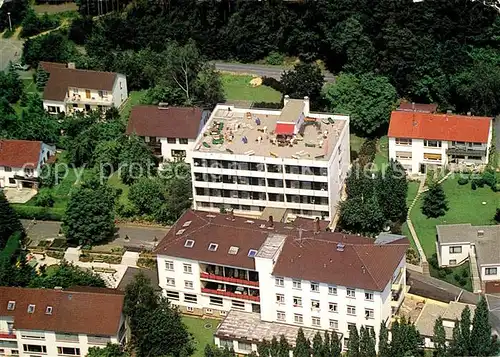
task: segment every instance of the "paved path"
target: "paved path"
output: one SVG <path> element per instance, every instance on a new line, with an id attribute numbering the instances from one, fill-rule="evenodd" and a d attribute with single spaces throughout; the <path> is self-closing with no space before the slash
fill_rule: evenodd
<path id="1" fill-rule="evenodd" d="M 137 252 L 132 252 L 128 251 L 124 253 L 120 264 L 132 267 L 137 267 L 137 262 L 139 258 L 139 253 Z"/>
<path id="2" fill-rule="evenodd" d="M 215 67 L 218 71 L 231 73 L 251 75 L 264 76 L 274 78 L 278 80 L 281 78 L 281 74 L 286 70 L 292 69 L 294 67 L 279 66 L 252 64 L 230 63 L 224 62 L 214 62 Z M 329 71 L 323 70 L 323 74 L 326 82 L 335 82 L 335 77 Z"/>
<path id="3" fill-rule="evenodd" d="M 8 67 L 9 61 L 16 62 L 20 60 L 22 54 L 23 46 L 23 41 L 15 38 L 17 34 L 14 34 L 12 38 L 7 39 L 0 37 L 0 71 L 2 71 Z"/>

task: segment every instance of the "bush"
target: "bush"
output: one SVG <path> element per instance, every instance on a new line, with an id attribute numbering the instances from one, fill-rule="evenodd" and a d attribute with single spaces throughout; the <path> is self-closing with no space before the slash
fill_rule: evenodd
<path id="1" fill-rule="evenodd" d="M 136 216 L 138 213 L 136 207 L 131 204 L 126 204 L 120 203 L 116 208 L 116 213 L 119 217 L 126 218 L 130 218 Z"/>
<path id="2" fill-rule="evenodd" d="M 477 189 L 477 185 L 475 180 L 471 181 L 471 188 L 472 190 L 476 190 Z"/>
<path id="3" fill-rule="evenodd" d="M 52 193 L 50 189 L 44 188 L 46 189 L 41 189 L 38 193 L 35 198 L 35 205 L 41 207 L 53 207 L 53 206 L 55 202 Z"/>
<path id="4" fill-rule="evenodd" d="M 495 190 L 496 189 L 497 179 L 495 173 L 490 171 L 485 171 L 482 176 L 481 179 L 484 183 L 490 187 Z"/>
<path id="5" fill-rule="evenodd" d="M 26 38 L 57 27 L 59 23 L 59 21 L 50 17 L 47 13 L 40 17 L 31 9 L 30 9 L 26 15 L 22 23 L 22 29 L 20 33 L 20 37 Z"/>
<path id="6" fill-rule="evenodd" d="M 467 177 L 461 176 L 458 180 L 458 184 L 461 185 L 465 185 L 469 183 L 469 178 Z"/>
<path id="7" fill-rule="evenodd" d="M 462 279 L 461 275 L 457 272 L 456 271 L 453 275 L 453 276 L 456 281 L 460 281 L 460 279 Z"/>
<path id="8" fill-rule="evenodd" d="M 285 57 L 284 55 L 280 53 L 275 51 L 271 51 L 265 60 L 267 64 L 272 65 L 279 65 L 283 64 Z"/>
<path id="9" fill-rule="evenodd" d="M 29 219 L 42 220 L 62 221 L 62 218 L 65 212 L 64 208 L 54 208 L 31 206 L 27 206 L 18 204 L 14 204 L 13 207 L 17 214 L 20 219 Z"/>
<path id="10" fill-rule="evenodd" d="M 445 269 L 439 269 L 438 272 L 438 277 L 442 279 L 446 278 L 447 275 L 445 271 L 443 270 Z"/>
<path id="11" fill-rule="evenodd" d="M 47 257 L 48 256 L 57 259 L 63 259 L 64 257 L 64 251 L 48 250 L 46 252 Z"/>
<path id="12" fill-rule="evenodd" d="M 439 266 L 438 262 L 437 255 L 435 252 L 428 260 L 429 265 L 432 267 L 436 269 L 440 269 Z"/>
<path id="13" fill-rule="evenodd" d="M 465 278 L 469 277 L 469 271 L 466 269 L 465 268 L 462 272 L 461 276 Z"/>
<path id="14" fill-rule="evenodd" d="M 52 243 L 50 246 L 52 248 L 66 248 L 67 246 L 67 244 L 66 239 L 62 238 L 56 238 Z"/>
<path id="15" fill-rule="evenodd" d="M 367 164 L 373 162 L 376 154 L 376 140 L 372 139 L 369 139 L 364 142 L 363 143 L 360 149 L 358 156 L 358 160 L 361 167 L 362 167 Z"/>
<path id="16" fill-rule="evenodd" d="M 459 278 L 461 279 L 457 280 L 460 286 L 462 286 L 462 287 L 466 285 L 467 284 L 467 280 L 461 277 Z"/>
<path id="17" fill-rule="evenodd" d="M 446 275 L 449 275 L 453 272 L 451 268 L 447 267 L 443 268 L 443 269 Z"/>
<path id="18" fill-rule="evenodd" d="M 139 258 L 137 262 L 137 266 L 152 270 L 156 270 L 157 268 L 157 263 L 155 259 L 149 258 Z"/>
<path id="19" fill-rule="evenodd" d="M 264 85 L 272 88 L 282 93 L 283 91 L 283 87 L 280 81 L 279 81 L 274 78 L 270 77 L 264 77 L 266 76 L 262 77 L 262 85 Z"/>

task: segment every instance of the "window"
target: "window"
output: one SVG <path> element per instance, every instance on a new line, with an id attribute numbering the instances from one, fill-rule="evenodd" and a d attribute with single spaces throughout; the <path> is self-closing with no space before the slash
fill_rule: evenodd
<path id="1" fill-rule="evenodd" d="M 213 310 L 209 308 L 206 308 L 205 311 L 206 314 L 213 314 Z"/>
<path id="2" fill-rule="evenodd" d="M 356 315 L 356 310 L 355 306 L 350 306 L 349 304 L 347 307 L 347 314 L 350 315 Z"/>
<path id="3" fill-rule="evenodd" d="M 8 303 L 7 310 L 9 311 L 13 311 L 15 308 L 15 303 L 16 305 L 15 301 L 9 301 Z"/>
<path id="4" fill-rule="evenodd" d="M 277 311 L 277 320 L 280 321 L 285 321 L 286 319 L 286 317 L 285 312 L 279 311 Z"/>
<path id="5" fill-rule="evenodd" d="M 457 254 L 462 253 L 462 247 L 460 246 L 453 246 L 449 247 L 449 253 L 452 254 Z"/>
<path id="6" fill-rule="evenodd" d="M 316 309 L 314 310 L 318 309 L 319 311 L 320 307 L 320 301 L 318 300 L 311 300 L 311 309 Z"/>
<path id="7" fill-rule="evenodd" d="M 190 264 L 183 264 L 183 270 L 185 274 L 192 274 L 192 265 Z"/>
<path id="8" fill-rule="evenodd" d="M 450 260 L 449 261 L 449 265 L 456 265 L 457 264 L 457 260 L 456 259 L 452 259 Z"/>
<path id="9" fill-rule="evenodd" d="M 374 333 L 374 326 L 365 325 L 365 329 L 369 331 L 367 332 Z"/>
<path id="10" fill-rule="evenodd" d="M 12 178 L 9 178 L 9 183 L 12 184 L 16 184 L 16 180 Z"/>
<path id="11" fill-rule="evenodd" d="M 233 300 L 232 303 L 232 308 L 236 309 L 243 310 L 245 309 L 245 305 L 244 302 Z"/>
<path id="12" fill-rule="evenodd" d="M 226 316 L 227 312 L 226 314 L 226 311 L 219 311 L 219 315 L 222 316 Z"/>
<path id="13" fill-rule="evenodd" d="M 396 145 L 412 145 L 412 139 L 404 138 L 397 138 L 395 139 Z"/>
<path id="14" fill-rule="evenodd" d="M 46 309 L 45 314 L 50 315 L 52 315 L 53 307 L 51 306 L 47 306 Z"/>
<path id="15" fill-rule="evenodd" d="M 412 158 L 412 152 L 410 152 L 396 151 L 396 159 L 401 160 L 411 160 Z"/>
<path id="16" fill-rule="evenodd" d="M 296 307 L 302 307 L 302 298 L 300 297 L 293 297 L 293 305 Z"/>
<path id="17" fill-rule="evenodd" d="M 187 312 L 194 312 L 194 308 L 191 306 L 187 306 L 186 309 Z"/>
<path id="18" fill-rule="evenodd" d="M 311 291 L 314 292 L 319 292 L 319 283 L 313 282 L 311 282 Z"/>
<path id="19" fill-rule="evenodd" d="M 47 353 L 47 351 L 46 346 L 38 345 L 32 345 L 24 344 L 23 347 L 24 352 L 28 352 L 43 353 Z"/>
<path id="20" fill-rule="evenodd" d="M 328 289 L 328 294 L 333 295 L 337 295 L 337 287 L 335 286 L 329 286 Z"/>
<path id="21" fill-rule="evenodd" d="M 319 317 L 312 317 L 312 326 L 316 326 L 316 327 L 321 325 L 321 321 Z"/>
<path id="22" fill-rule="evenodd" d="M 102 98 L 104 94 L 102 90 L 98 90 L 98 96 Z"/>
<path id="23" fill-rule="evenodd" d="M 279 304 L 285 304 L 285 298 L 283 294 L 276 294 L 276 302 Z"/>
<path id="24" fill-rule="evenodd" d="M 221 348 L 234 349 L 233 341 L 232 340 L 228 340 L 220 339 L 220 346 Z"/>
<path id="25" fill-rule="evenodd" d="M 248 257 L 252 258 L 255 257 L 256 253 L 257 255 L 257 250 L 251 249 L 250 249 L 248 253 Z"/>
<path id="26" fill-rule="evenodd" d="M 427 147 L 440 147 L 442 146 L 442 142 L 441 141 L 431 140 L 424 140 L 424 146 Z"/>
<path id="27" fill-rule="evenodd" d="M 11 354 L 14 355 L 19 355 L 19 351 L 17 350 L 11 350 Z"/>
<path id="28" fill-rule="evenodd" d="M 303 324 L 303 315 L 301 314 L 294 314 L 294 322 L 298 324 Z"/>
<path id="29" fill-rule="evenodd" d="M 373 319 L 374 317 L 374 310 L 372 309 L 365 309 L 365 318 L 368 319 Z"/>
<path id="30" fill-rule="evenodd" d="M 185 288 L 188 289 L 192 289 L 194 288 L 193 283 L 192 281 L 184 281 L 185 284 L 184 285 Z"/>
<path id="31" fill-rule="evenodd" d="M 195 242 L 196 241 L 192 240 L 188 239 L 188 241 L 187 239 L 184 245 L 184 247 L 191 248 L 194 246 Z"/>
<path id="32" fill-rule="evenodd" d="M 231 246 L 228 251 L 228 254 L 232 255 L 236 255 L 238 252 L 239 251 L 239 247 L 233 246 Z"/>
<path id="33" fill-rule="evenodd" d="M 485 275 L 496 275 L 497 273 L 497 268 L 485 268 Z"/>
<path id="34" fill-rule="evenodd" d="M 210 243 L 208 249 L 210 251 L 216 252 L 215 251 L 217 250 L 218 246 L 218 244 L 214 243 Z"/>
<path id="35" fill-rule="evenodd" d="M 186 151 L 184 150 L 176 150 L 172 149 L 171 152 L 171 156 L 174 157 L 178 158 L 182 158 L 186 157 Z"/>
<path id="36" fill-rule="evenodd" d="M 165 266 L 166 270 L 173 271 L 174 269 L 174 265 L 173 261 L 165 261 Z"/>
<path id="37" fill-rule="evenodd" d="M 339 304 L 335 303 L 330 302 L 329 305 L 329 312 L 333 312 L 337 313 L 338 311 L 338 305 Z"/>
<path id="38" fill-rule="evenodd" d="M 176 144 L 176 138 L 167 138 L 167 143 L 170 144 Z"/>
<path id="39" fill-rule="evenodd" d="M 74 355 L 79 356 L 80 354 L 80 350 L 79 348 L 67 347 L 57 347 L 58 353 L 60 355 Z"/>
<path id="40" fill-rule="evenodd" d="M 8 166 L 5 166 L 4 169 L 5 172 L 11 172 L 12 170 L 12 168 Z"/>
<path id="41" fill-rule="evenodd" d="M 32 331 L 23 331 L 21 334 L 21 338 L 26 339 L 45 340 L 45 332 L 43 331 L 36 331 L 30 330 Z"/>
<path id="42" fill-rule="evenodd" d="M 440 161 L 442 158 L 441 154 L 424 153 L 424 158 L 425 160 L 436 161 Z"/>
<path id="43" fill-rule="evenodd" d="M 238 349 L 244 351 L 251 351 L 252 349 L 251 344 L 239 341 L 238 342 Z"/>
<path id="44" fill-rule="evenodd" d="M 222 306 L 223 304 L 223 299 L 218 297 L 212 297 L 211 295 L 210 299 L 210 303 L 211 305 Z"/>
<path id="45" fill-rule="evenodd" d="M 374 300 L 374 296 L 373 292 L 366 292 L 365 290 L 365 300 L 372 301 Z"/>
<path id="46" fill-rule="evenodd" d="M 179 295 L 179 293 L 174 291 L 168 291 L 167 289 L 166 293 L 167 299 L 172 300 L 178 300 L 176 301 L 180 300 Z"/>
<path id="47" fill-rule="evenodd" d="M 35 309 L 35 305 L 31 304 L 29 305 L 28 306 L 27 312 L 31 314 L 34 313 Z"/>
<path id="48" fill-rule="evenodd" d="M 188 139 L 186 138 L 180 138 L 179 141 L 180 144 L 187 145 L 188 143 Z"/>
<path id="49" fill-rule="evenodd" d="M 281 277 L 276 277 L 275 280 L 275 285 L 279 287 L 283 287 L 284 285 L 284 279 Z"/>
<path id="50" fill-rule="evenodd" d="M 299 280 L 293 280 L 293 288 L 296 289 L 300 290 L 301 288 L 301 281 Z"/>
<path id="51" fill-rule="evenodd" d="M 354 298 L 355 298 L 355 289 L 349 288 L 347 288 L 347 297 Z"/>
<path id="52" fill-rule="evenodd" d="M 197 295 L 184 293 L 184 301 L 190 303 L 197 303 Z"/>
<path id="53" fill-rule="evenodd" d="M 338 320 L 336 320 L 330 319 L 329 322 L 329 326 L 331 329 L 338 330 Z"/>

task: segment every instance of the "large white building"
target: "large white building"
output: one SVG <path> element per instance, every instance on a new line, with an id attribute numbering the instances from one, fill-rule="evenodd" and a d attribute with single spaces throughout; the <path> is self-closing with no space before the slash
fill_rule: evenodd
<path id="1" fill-rule="evenodd" d="M 123 344 L 126 342 L 127 330 L 125 319 L 122 313 L 124 294 L 116 290 L 100 288 L 78 288 L 65 290 L 47 289 L 35 289 L 11 287 L 0 287 L 0 355 L 25 357 L 53 356 L 86 356 L 90 347 L 105 347 L 107 343 Z"/>
<path id="2" fill-rule="evenodd" d="M 66 63 L 41 62 L 39 67 L 48 73 L 48 79 L 43 92 L 43 105 L 45 110 L 52 114 L 58 114 L 60 113 L 71 114 L 77 111 L 82 112 L 88 112 L 92 110 L 106 110 L 112 107 L 120 108 L 123 103 L 127 100 L 128 94 L 126 76 L 118 73 L 86 70 L 76 69 L 74 63 L 64 64 Z"/>
<path id="3" fill-rule="evenodd" d="M 15 140 L 0 140 L 0 187 L 16 187 L 20 189 L 24 187 L 37 188 L 41 168 L 47 161 L 51 157 L 55 154 L 55 147 L 50 145 L 45 144 L 39 141 Z"/>
<path id="4" fill-rule="evenodd" d="M 190 163 L 195 141 L 201 130 L 207 122 L 210 112 L 194 107 L 173 107 L 165 105 L 156 106 L 148 105 L 133 106 L 130 116 L 126 132 L 128 136 L 134 134 L 143 138 L 147 144 L 151 147 L 155 155 L 163 161 L 183 161 Z"/>
<path id="5" fill-rule="evenodd" d="M 426 172 L 427 167 L 445 167 L 451 164 L 481 167 L 487 165 L 492 136 L 492 118 L 446 114 L 438 114 L 415 111 L 400 111 L 392 111 L 388 134 L 389 138 L 389 157 L 400 162 L 409 174 L 421 174 Z"/>
<path id="6" fill-rule="evenodd" d="M 381 323 L 387 323 L 403 302 L 406 284 L 405 252 L 408 246 L 407 240 L 399 238 L 385 243 L 362 237 L 325 231 L 325 223 L 319 220 L 299 219 L 292 224 L 261 220 L 255 220 L 217 213 L 189 210 L 182 216 L 156 248 L 159 282 L 165 296 L 185 313 L 210 316 L 227 316 L 216 333 L 216 342 L 220 345 L 232 345 L 237 353 L 248 353 L 256 349 L 256 342 L 262 339 L 262 331 L 274 331 L 276 335 L 285 334 L 293 344 L 298 328 L 303 327 L 312 334 L 326 330 L 335 331 L 346 342 L 350 325 L 370 327 L 378 333 Z"/>
<path id="7" fill-rule="evenodd" d="M 285 97 L 283 110 L 255 109 L 245 109 L 223 104 L 218 104 L 196 141 L 192 156 L 193 203 L 195 209 L 220 212 L 221 207 L 233 209 L 235 213 L 251 216 L 259 216 L 265 207 L 283 209 L 294 216 L 317 217 L 331 219 L 335 216 L 350 163 L 349 134 L 349 117 L 344 115 L 311 113 L 309 107 L 309 99 L 299 100 Z"/>

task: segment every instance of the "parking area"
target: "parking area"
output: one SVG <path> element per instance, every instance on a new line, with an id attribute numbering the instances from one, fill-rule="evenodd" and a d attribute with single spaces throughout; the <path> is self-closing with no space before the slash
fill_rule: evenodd
<path id="1" fill-rule="evenodd" d="M 0 70 L 4 70 L 8 67 L 9 61 L 15 62 L 20 61 L 22 53 L 23 45 L 23 41 L 15 38 L 9 38 L 7 39 L 0 37 Z"/>

